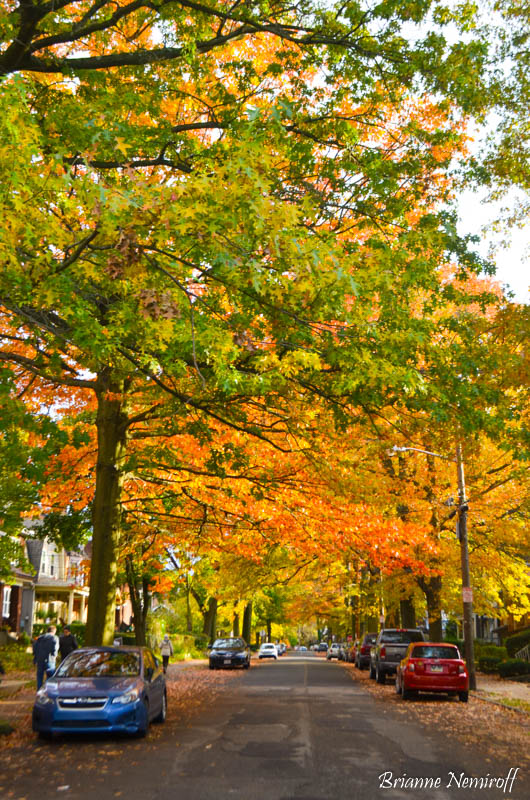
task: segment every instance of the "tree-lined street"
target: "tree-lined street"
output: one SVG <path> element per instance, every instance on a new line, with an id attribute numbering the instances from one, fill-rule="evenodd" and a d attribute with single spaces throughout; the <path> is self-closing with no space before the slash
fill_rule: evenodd
<path id="1" fill-rule="evenodd" d="M 467 707 L 448 699 L 419 701 L 420 716 L 400 713 L 398 707 L 367 691 L 365 682 L 352 676 L 349 670 L 314 653 L 292 653 L 275 662 L 256 664 L 247 672 L 207 672 L 208 688 L 197 677 L 202 671 L 195 667 L 175 668 L 169 680 L 177 692 L 179 682 L 195 684 L 195 691 L 186 693 L 186 706 L 174 703 L 165 726 L 153 727 L 146 742 L 90 736 L 69 737 L 48 743 L 32 743 L 23 753 L 9 750 L 2 780 L 2 798 L 50 800 L 59 796 L 87 800 L 126 797 L 136 800 L 165 800 L 184 797 L 194 800 L 217 800 L 239 795 L 252 800 L 287 800 L 291 798 L 323 800 L 338 796 L 373 800 L 384 797 L 452 800 L 463 795 L 474 799 L 504 797 L 500 788 L 462 788 L 462 776 L 506 778 L 511 768 L 518 768 L 509 797 L 525 799 L 528 788 L 528 753 L 520 738 L 518 715 L 472 699 Z M 433 724 L 431 709 L 437 714 L 457 713 L 485 737 L 481 744 L 465 747 L 463 729 L 457 724 L 451 734 L 445 725 Z M 497 727 L 508 724 L 514 728 L 510 755 L 496 756 L 487 740 L 486 717 L 491 718 Z M 391 788 L 380 784 L 392 774 L 392 778 L 441 778 L 440 788 Z M 392 687 L 377 689 L 390 695 Z"/>

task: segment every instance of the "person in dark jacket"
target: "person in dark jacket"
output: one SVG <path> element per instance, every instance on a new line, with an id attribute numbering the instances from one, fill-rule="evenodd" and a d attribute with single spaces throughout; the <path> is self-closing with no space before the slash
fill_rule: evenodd
<path id="1" fill-rule="evenodd" d="M 49 626 L 46 633 L 38 637 L 33 643 L 33 661 L 37 668 L 37 673 L 36 677 L 37 683 L 37 691 L 41 688 L 43 683 L 45 674 L 48 676 L 55 671 L 56 658 L 59 647 L 59 641 L 56 635 L 56 626 Z"/>
<path id="2" fill-rule="evenodd" d="M 69 626 L 64 626 L 62 634 L 59 638 L 59 649 L 62 661 L 68 655 L 76 649 L 78 649 L 78 644 L 76 639 L 71 632 Z"/>

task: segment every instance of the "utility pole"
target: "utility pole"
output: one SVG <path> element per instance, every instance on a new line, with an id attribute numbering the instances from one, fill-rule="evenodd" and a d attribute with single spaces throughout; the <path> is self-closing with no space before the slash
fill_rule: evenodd
<path id="1" fill-rule="evenodd" d="M 469 676 L 469 689 L 476 690 L 476 680 L 474 656 L 473 615 L 473 599 L 470 575 L 467 527 L 467 516 L 468 508 L 461 446 L 459 443 L 456 448 L 456 456 L 459 504 L 458 511 L 458 536 L 460 543 L 463 610 L 463 626 L 465 657 Z"/>
<path id="2" fill-rule="evenodd" d="M 456 458 L 452 459 L 451 457 L 418 448 L 394 445 L 388 455 L 400 452 L 412 451 L 436 457 L 455 462 L 457 467 L 458 493 L 459 498 L 457 524 L 458 535 L 461 553 L 461 570 L 463 613 L 464 652 L 469 678 L 469 689 L 476 690 L 476 682 L 474 651 L 473 622 L 473 597 L 470 576 L 467 525 L 468 502 L 467 503 L 463 461 L 461 445 L 457 443 L 456 450 Z"/>

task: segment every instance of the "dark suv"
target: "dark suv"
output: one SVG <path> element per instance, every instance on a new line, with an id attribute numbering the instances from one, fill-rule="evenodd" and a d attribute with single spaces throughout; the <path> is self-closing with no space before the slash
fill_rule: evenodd
<path id="1" fill-rule="evenodd" d="M 381 684 L 385 683 L 386 676 L 396 674 L 396 668 L 404 657 L 410 642 L 420 642 L 425 641 L 425 637 L 421 629 L 402 629 L 390 628 L 381 630 L 374 645 L 372 646 L 370 654 L 370 678 L 374 678 Z"/>

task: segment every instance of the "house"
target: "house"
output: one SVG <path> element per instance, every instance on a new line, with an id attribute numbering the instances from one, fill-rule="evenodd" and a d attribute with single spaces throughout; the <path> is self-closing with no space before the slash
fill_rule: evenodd
<path id="1" fill-rule="evenodd" d="M 51 620 L 66 624 L 76 621 L 86 622 L 87 602 L 89 591 L 87 569 L 90 557 L 89 552 L 85 550 L 78 552 L 65 550 L 56 546 L 54 542 L 48 539 L 44 540 L 26 537 L 26 546 L 29 560 L 36 572 L 34 579 L 34 605 L 33 622 Z"/>

